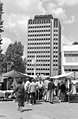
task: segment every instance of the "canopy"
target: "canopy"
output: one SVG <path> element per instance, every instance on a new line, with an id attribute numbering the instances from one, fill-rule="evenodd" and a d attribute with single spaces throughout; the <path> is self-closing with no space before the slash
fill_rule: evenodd
<path id="1" fill-rule="evenodd" d="M 3 74 L 3 77 L 10 77 L 15 78 L 24 77 L 28 77 L 28 75 L 24 75 L 24 74 L 15 70 L 11 70 L 13 71 L 10 71 L 6 73 Z"/>
<path id="2" fill-rule="evenodd" d="M 68 77 L 73 75 L 73 72 L 69 72 L 71 73 L 66 73 L 59 75 L 51 77 L 50 78 L 56 79 L 61 78 Z"/>
<path id="3" fill-rule="evenodd" d="M 44 79 L 49 78 L 49 76 L 45 75 L 39 75 L 39 76 L 35 75 L 30 75 L 30 78 L 40 78 L 41 77 L 42 80 L 46 80 Z"/>
<path id="4" fill-rule="evenodd" d="M 78 83 L 78 80 L 71 80 L 71 81 L 74 85 Z"/>

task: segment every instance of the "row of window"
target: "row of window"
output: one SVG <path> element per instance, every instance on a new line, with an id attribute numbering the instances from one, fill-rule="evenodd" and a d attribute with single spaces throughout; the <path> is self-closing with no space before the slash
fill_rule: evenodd
<path id="1" fill-rule="evenodd" d="M 41 49 L 45 50 L 46 49 L 50 49 L 50 47 L 38 47 L 32 46 L 34 47 L 28 47 L 28 49 Z M 55 49 L 57 49 L 56 46 Z"/>
<path id="2" fill-rule="evenodd" d="M 53 62 L 57 62 L 59 60 L 53 60 Z"/>
<path id="3" fill-rule="evenodd" d="M 47 53 L 45 54 L 50 53 L 49 49 L 48 51 L 33 51 L 33 54 L 37 53 L 35 54 L 39 53 L 37 54 L 41 53 L 39 54 L 43 54 Z M 30 53 L 30 51 L 27 52 Z M 29 56 L 28 55 L 28 57 L 29 57 Z"/>
<path id="4" fill-rule="evenodd" d="M 76 72 L 77 71 L 78 73 L 78 69 L 63 69 L 66 71 L 72 71 Z"/>
<path id="5" fill-rule="evenodd" d="M 28 41 L 41 41 L 39 42 L 44 41 L 50 41 L 50 38 L 33 38 L 35 39 L 31 38 L 33 39 L 28 38 Z M 58 38 L 54 38 L 54 42 L 55 44 L 57 40 L 58 42 Z"/>
<path id="6" fill-rule="evenodd" d="M 38 45 L 42 45 L 46 44 L 44 45 L 49 44 L 50 46 L 50 41 L 40 40 L 41 41 L 34 40 L 33 41 L 29 41 L 28 44 L 28 45 L 32 45 L 30 44 L 35 45 L 37 44 Z"/>
<path id="7" fill-rule="evenodd" d="M 28 30 L 28 32 L 50 32 L 50 30 Z"/>
<path id="8" fill-rule="evenodd" d="M 31 34 L 29 35 L 28 33 L 28 37 L 39 36 L 50 36 L 50 34 Z"/>
<path id="9" fill-rule="evenodd" d="M 50 60 L 46 59 L 43 59 L 39 60 L 35 60 L 38 62 L 50 62 Z"/>
<path id="10" fill-rule="evenodd" d="M 42 20 L 37 19 L 39 20 L 33 20 L 31 19 L 27 22 L 30 24 L 41 24 L 50 23 L 50 20 L 46 19 Z"/>
<path id="11" fill-rule="evenodd" d="M 54 43 L 57 39 L 58 41 L 58 38 L 54 38 Z"/>
<path id="12" fill-rule="evenodd" d="M 43 26 L 45 25 L 41 26 L 40 25 L 38 26 L 28 26 L 28 30 L 30 28 L 50 28 L 50 25 Z"/>
<path id="13" fill-rule="evenodd" d="M 54 30 L 54 32 L 58 32 L 58 30 Z"/>
<path id="14" fill-rule="evenodd" d="M 39 75 L 43 74 L 47 76 L 51 75 L 49 74 L 51 73 L 45 73 L 47 72 L 43 73 L 38 72 L 37 74 L 36 72 L 36 76 L 38 73 Z M 34 75 L 33 70 L 32 72 L 30 71 L 26 73 L 29 75 Z"/>
<path id="15" fill-rule="evenodd" d="M 58 36 L 58 34 L 54 34 L 54 36 Z"/>
<path id="16" fill-rule="evenodd" d="M 57 55 L 53 55 L 53 58 L 57 57 L 55 58 L 59 57 Z"/>
<path id="17" fill-rule="evenodd" d="M 71 56 L 69 57 L 75 56 L 73 57 L 77 56 L 78 58 L 78 54 L 74 54 L 70 53 L 71 54 L 64 54 L 64 56 L 68 57 Z"/>
<path id="18" fill-rule="evenodd" d="M 28 41 L 42 41 L 46 40 L 46 41 L 51 39 L 49 38 L 37 38 L 39 39 L 35 38 L 37 39 L 33 38 L 35 39 L 31 38 L 33 39 L 28 39 Z M 57 40 L 57 39 L 56 38 L 56 40 Z"/>
<path id="19" fill-rule="evenodd" d="M 51 56 L 46 54 L 45 54 L 43 55 L 38 55 L 35 57 L 40 58 L 45 58 L 43 57 L 47 58 Z M 28 56 L 30 56 L 29 54 Z"/>
<path id="20" fill-rule="evenodd" d="M 44 58 L 46 58 L 45 56 L 37 56 L 36 62 L 45 61 L 45 59 Z M 32 62 L 32 59 L 29 58 L 29 56 L 27 62 L 31 63 Z M 49 57 L 47 56 L 48 59 L 47 60 L 50 58 L 50 56 Z M 34 58 L 34 56 L 31 57 Z M 43 58 L 43 59 L 40 59 L 40 58 Z M 38 59 L 39 58 L 39 59 Z"/>
<path id="21" fill-rule="evenodd" d="M 51 70 L 48 68 L 43 68 L 39 69 L 41 68 L 36 68 L 36 70 Z M 27 70 L 33 70 L 33 68 L 27 68 Z"/>
<path id="22" fill-rule="evenodd" d="M 57 54 L 58 52 L 59 51 L 54 51 L 52 52 Z"/>
<path id="23" fill-rule="evenodd" d="M 53 64 L 53 66 L 59 66 L 57 64 Z"/>
<path id="24" fill-rule="evenodd" d="M 28 43 L 28 45 L 50 45 L 50 42 L 45 42 L 39 43 L 35 42 L 37 43 Z"/>
<path id="25" fill-rule="evenodd" d="M 57 69 L 53 68 L 54 71 L 57 71 Z"/>
<path id="26" fill-rule="evenodd" d="M 58 47 L 56 46 L 54 46 L 53 49 L 58 49 Z"/>
<path id="27" fill-rule="evenodd" d="M 58 45 L 58 43 L 56 42 L 52 43 L 55 45 Z"/>
<path id="28" fill-rule="evenodd" d="M 36 64 L 36 66 L 50 66 L 50 64 Z M 32 66 L 32 64 L 27 64 L 27 66 Z"/>

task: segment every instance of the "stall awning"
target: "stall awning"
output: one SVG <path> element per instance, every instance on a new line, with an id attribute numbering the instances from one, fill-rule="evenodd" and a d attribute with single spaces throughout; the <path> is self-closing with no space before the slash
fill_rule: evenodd
<path id="1" fill-rule="evenodd" d="M 23 77 L 28 77 L 28 75 L 24 75 L 24 74 L 15 70 L 11 70 L 13 71 L 10 71 L 6 73 L 5 73 L 1 76 L 6 77 L 10 77 L 14 78 Z"/>
<path id="2" fill-rule="evenodd" d="M 51 77 L 49 77 L 55 79 L 62 78 L 72 76 L 73 76 L 73 72 L 69 72 L 71 73 L 66 73 L 59 75 Z"/>

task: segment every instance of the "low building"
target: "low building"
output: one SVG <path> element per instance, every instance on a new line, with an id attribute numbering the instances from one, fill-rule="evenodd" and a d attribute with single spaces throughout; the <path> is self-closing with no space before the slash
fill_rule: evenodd
<path id="1" fill-rule="evenodd" d="M 78 45 L 65 45 L 63 46 L 62 59 L 62 73 L 69 72 L 74 72 L 74 75 L 77 79 L 78 77 Z"/>

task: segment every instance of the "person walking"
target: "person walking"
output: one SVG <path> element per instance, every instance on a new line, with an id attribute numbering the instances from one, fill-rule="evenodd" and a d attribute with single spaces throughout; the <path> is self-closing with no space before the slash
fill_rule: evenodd
<path id="1" fill-rule="evenodd" d="M 25 100 L 28 105 L 29 102 L 29 98 L 30 96 L 29 91 L 29 87 L 30 83 L 29 78 L 27 78 L 25 84 L 24 83 L 25 93 Z"/>
<path id="2" fill-rule="evenodd" d="M 29 86 L 30 98 L 30 104 L 36 104 L 36 89 L 37 85 L 36 84 L 35 79 L 32 79 L 30 85 Z"/>
<path id="3" fill-rule="evenodd" d="M 52 105 L 53 103 L 53 95 L 55 86 L 54 83 L 53 79 L 51 78 L 49 83 L 48 84 L 49 97 L 49 100 Z"/>
<path id="4" fill-rule="evenodd" d="M 63 81 L 62 80 L 60 87 L 60 96 L 61 102 L 64 102 L 65 100 L 66 91 L 66 87 Z"/>
<path id="5" fill-rule="evenodd" d="M 39 95 L 38 93 L 39 97 L 38 96 L 39 99 L 37 100 L 42 100 L 43 94 L 43 82 L 41 77 L 40 76 L 38 83 L 38 87 L 39 93 L 38 91 Z"/>
<path id="6" fill-rule="evenodd" d="M 43 85 L 44 89 L 44 101 L 47 102 L 49 101 L 49 96 L 48 85 L 49 81 L 50 83 L 49 78 L 45 80 L 44 81 Z"/>
<path id="7" fill-rule="evenodd" d="M 16 92 L 16 96 L 18 104 L 18 110 L 22 112 L 22 107 L 24 107 L 24 102 L 25 98 L 24 100 L 25 92 L 24 85 L 22 84 L 22 80 L 20 78 L 17 83 L 17 87 L 16 87 L 11 95 L 11 98 Z"/>

